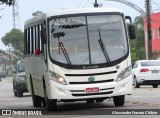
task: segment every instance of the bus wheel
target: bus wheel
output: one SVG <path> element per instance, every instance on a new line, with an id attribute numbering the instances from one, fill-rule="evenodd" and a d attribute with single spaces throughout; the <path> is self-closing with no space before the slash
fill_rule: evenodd
<path id="1" fill-rule="evenodd" d="M 113 99 L 115 106 L 123 106 L 125 101 L 125 96 L 123 95 L 121 96 L 117 96 L 113 97 Z"/>
<path id="2" fill-rule="evenodd" d="M 87 99 L 86 102 L 89 103 L 94 103 L 94 99 Z"/>
<path id="3" fill-rule="evenodd" d="M 158 88 L 158 84 L 153 84 L 153 86 L 152 84 L 153 88 Z"/>
<path id="4" fill-rule="evenodd" d="M 33 106 L 36 107 L 41 107 L 41 97 L 40 97 L 36 95 L 34 95 L 34 89 L 32 81 L 32 79 L 30 79 L 31 87 L 32 98 Z"/>
<path id="5" fill-rule="evenodd" d="M 48 99 L 46 88 L 44 90 L 44 95 L 45 99 L 44 97 L 45 103 L 42 104 L 46 107 L 46 109 L 49 111 L 56 110 L 57 108 L 57 100 L 52 100 Z"/>

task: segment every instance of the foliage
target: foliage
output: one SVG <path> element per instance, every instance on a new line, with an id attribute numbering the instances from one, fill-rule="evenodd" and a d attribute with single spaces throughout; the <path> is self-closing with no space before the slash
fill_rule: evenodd
<path id="1" fill-rule="evenodd" d="M 32 14 L 33 17 L 41 15 L 43 12 L 39 11 L 37 11 L 33 13 Z"/>
<path id="2" fill-rule="evenodd" d="M 21 52 L 23 52 L 24 44 L 23 40 L 24 42 L 24 34 L 21 30 L 17 29 L 12 29 L 9 33 L 5 33 L 7 34 L 3 37 L 1 38 L 3 39 L 1 39 L 5 46 L 10 45 L 11 44 L 13 48 Z"/>
<path id="3" fill-rule="evenodd" d="M 134 19 L 134 23 L 136 31 L 136 39 L 134 40 L 130 40 L 131 54 L 132 61 L 140 60 L 145 59 L 146 55 L 145 54 L 145 49 L 144 34 L 144 29 L 143 25 L 144 26 L 143 22 L 143 18 L 142 16 L 138 16 Z"/>
<path id="4" fill-rule="evenodd" d="M 4 50 L 0 49 L 0 54 L 2 54 L 6 55 L 6 52 Z"/>
<path id="5" fill-rule="evenodd" d="M 142 16 L 139 16 L 135 17 L 134 22 L 134 26 L 135 24 L 136 29 L 143 28 L 144 27 L 143 18 Z"/>
<path id="6" fill-rule="evenodd" d="M 0 4 L 5 4 L 10 6 L 14 4 L 16 0 L 0 0 Z"/>

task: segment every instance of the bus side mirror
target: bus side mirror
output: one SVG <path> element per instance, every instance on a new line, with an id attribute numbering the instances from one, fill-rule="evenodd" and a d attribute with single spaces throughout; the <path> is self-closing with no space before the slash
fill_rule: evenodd
<path id="1" fill-rule="evenodd" d="M 136 38 L 135 29 L 134 25 L 132 24 L 132 20 L 130 16 L 125 16 L 126 21 L 127 19 L 131 22 L 127 24 L 128 28 L 129 36 L 130 39 L 135 39 Z"/>
<path id="2" fill-rule="evenodd" d="M 42 43 L 45 44 L 47 43 L 46 38 L 47 40 L 46 33 L 46 29 L 45 27 L 42 31 L 41 29 L 41 35 Z"/>
<path id="3" fill-rule="evenodd" d="M 135 39 L 136 38 L 135 29 L 134 25 L 132 24 L 128 24 L 129 37 L 131 39 Z"/>

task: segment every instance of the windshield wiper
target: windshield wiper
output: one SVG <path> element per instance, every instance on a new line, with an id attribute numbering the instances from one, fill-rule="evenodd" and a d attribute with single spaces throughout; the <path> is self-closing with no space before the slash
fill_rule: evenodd
<path id="1" fill-rule="evenodd" d="M 62 42 L 59 42 L 60 49 L 61 49 L 69 65 L 72 65 L 70 59 L 64 46 Z"/>
<path id="2" fill-rule="evenodd" d="M 107 62 L 109 63 L 110 61 L 110 59 L 104 45 L 102 40 L 100 30 L 99 31 L 99 37 L 100 39 L 98 41 L 102 51 L 104 55 Z"/>

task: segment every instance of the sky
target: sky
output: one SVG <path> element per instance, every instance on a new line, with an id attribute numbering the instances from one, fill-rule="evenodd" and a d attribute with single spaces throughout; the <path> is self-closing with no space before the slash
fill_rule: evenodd
<path id="1" fill-rule="evenodd" d="M 19 0 L 18 4 L 19 8 L 19 13 L 20 29 L 23 31 L 24 24 L 26 20 L 30 19 L 32 17 L 32 13 L 39 11 L 45 12 L 57 10 L 65 8 L 89 8 L 93 7 L 93 2 L 94 4 L 95 0 Z M 0 5 L 0 16 L 2 16 L 2 18 L 0 20 L 0 49 L 6 50 L 8 48 L 1 42 L 1 38 L 13 28 L 12 7 L 11 7 L 4 5 Z M 123 10 L 124 14 L 127 15 L 131 16 L 134 21 L 134 19 L 135 17 L 140 15 L 141 14 L 132 8 L 124 4 L 118 2 L 112 1 L 102 0 L 98 0 L 98 4 L 99 3 L 103 4 L 103 7 L 116 8 Z M 160 0 L 151 0 L 152 6 L 152 10 L 155 12 L 160 12 Z M 146 0 L 126 0 L 138 6 L 145 11 L 144 2 Z"/>

